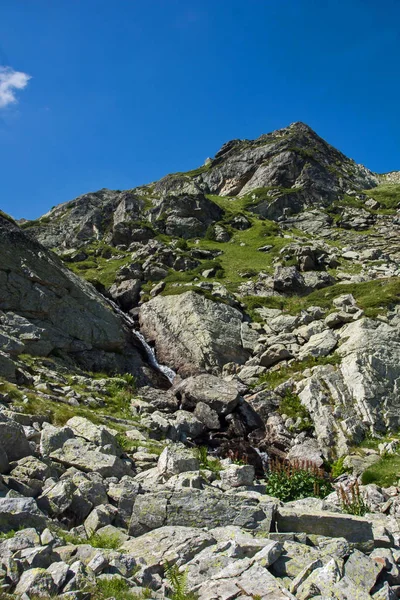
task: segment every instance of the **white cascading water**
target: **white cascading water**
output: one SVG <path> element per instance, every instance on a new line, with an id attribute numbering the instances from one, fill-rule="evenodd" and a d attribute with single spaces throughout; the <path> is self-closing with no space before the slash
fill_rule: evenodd
<path id="1" fill-rule="evenodd" d="M 268 452 L 263 452 L 258 449 L 259 448 L 254 447 L 253 448 L 257 453 L 260 457 L 263 465 L 264 470 L 267 471 L 268 469 L 269 457 L 267 453 Z"/>
<path id="2" fill-rule="evenodd" d="M 140 342 L 144 348 L 148 357 L 149 363 L 157 370 L 164 374 L 172 384 L 176 376 L 176 374 L 172 369 L 167 366 L 159 364 L 156 357 L 154 349 L 148 344 L 144 337 L 140 332 L 135 329 L 135 321 L 127 314 L 122 311 L 115 302 L 105 297 L 105 299 L 112 307 L 121 317 L 129 327 L 134 335 Z"/>

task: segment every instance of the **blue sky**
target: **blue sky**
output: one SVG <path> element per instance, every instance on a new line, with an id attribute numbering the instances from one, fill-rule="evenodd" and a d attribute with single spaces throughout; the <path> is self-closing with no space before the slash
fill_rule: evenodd
<path id="1" fill-rule="evenodd" d="M 310 124 L 319 134 L 352 158 L 379 172 L 400 169 L 400 128 L 399 109 L 400 87 L 400 1 L 391 0 L 126 0 L 2 0 L 0 4 L 0 66 L 9 68 L 0 70 L 0 208 L 18 218 L 36 218 L 54 205 L 99 188 L 125 189 L 158 179 L 167 173 L 197 168 L 226 141 L 233 138 L 252 138 L 299 120 Z"/>

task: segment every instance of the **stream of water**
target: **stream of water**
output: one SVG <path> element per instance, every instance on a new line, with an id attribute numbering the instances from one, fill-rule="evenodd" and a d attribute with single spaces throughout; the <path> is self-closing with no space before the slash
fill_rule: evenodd
<path id="1" fill-rule="evenodd" d="M 135 329 L 136 324 L 132 317 L 126 313 L 121 310 L 115 302 L 107 298 L 105 299 L 121 317 L 125 322 L 131 330 L 134 335 L 139 341 L 145 350 L 150 364 L 157 370 L 164 374 L 172 384 L 177 373 L 167 366 L 159 364 L 156 357 L 154 349 L 149 345 L 144 337 L 140 332 Z"/>

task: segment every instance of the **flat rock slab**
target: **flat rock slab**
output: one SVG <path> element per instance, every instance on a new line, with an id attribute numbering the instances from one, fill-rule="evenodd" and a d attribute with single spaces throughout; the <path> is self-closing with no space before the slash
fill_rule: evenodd
<path id="1" fill-rule="evenodd" d="M 315 534 L 335 538 L 342 537 L 359 549 L 363 551 L 371 551 L 373 548 L 373 536 L 372 525 L 366 519 L 345 514 L 331 513 L 327 511 L 320 511 L 304 510 L 300 508 L 279 508 L 276 517 L 276 524 L 278 532 L 307 532 L 307 534 Z"/>
<path id="2" fill-rule="evenodd" d="M 199 600 L 227 600 L 231 598 L 244 597 L 253 598 L 257 597 L 263 600 L 296 600 L 296 598 L 287 590 L 271 575 L 267 569 L 257 564 L 252 564 L 249 559 L 243 559 L 230 564 L 199 587 L 195 591 Z"/>
<path id="3" fill-rule="evenodd" d="M 167 562 L 172 565 L 179 559 L 181 563 L 185 563 L 191 560 L 206 547 L 213 545 L 217 542 L 212 535 L 202 530 L 191 527 L 175 526 L 177 527 L 166 526 L 143 535 L 138 538 L 129 540 L 121 546 L 120 551 L 134 556 L 138 563 L 144 561 L 148 567 L 160 567 Z"/>
<path id="4" fill-rule="evenodd" d="M 213 490 L 205 490 L 189 489 L 172 492 L 163 490 L 159 492 L 137 496 L 133 509 L 129 530 L 130 535 L 139 536 L 153 529 L 165 526 L 207 527 L 211 528 L 229 525 L 236 525 L 245 529 L 269 532 L 276 507 L 275 502 L 269 498 L 261 499 L 243 497 L 231 494 L 227 495 Z"/>
<path id="5" fill-rule="evenodd" d="M 74 467 L 84 472 L 97 472 L 103 477 L 115 477 L 120 478 L 126 475 L 132 475 L 133 473 L 129 466 L 116 456 L 105 454 L 91 449 L 91 447 L 79 439 L 68 439 L 61 448 L 49 454 L 52 459 L 68 467 Z"/>

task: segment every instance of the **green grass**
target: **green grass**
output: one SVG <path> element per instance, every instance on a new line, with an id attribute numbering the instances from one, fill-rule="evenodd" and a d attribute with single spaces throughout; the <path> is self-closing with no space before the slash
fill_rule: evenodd
<path id="1" fill-rule="evenodd" d="M 365 190 L 365 194 L 371 197 L 380 202 L 381 206 L 387 209 L 395 209 L 400 202 L 400 184 L 382 184 L 373 189 Z"/>
<path id="2" fill-rule="evenodd" d="M 299 396 L 289 391 L 287 391 L 279 406 L 278 411 L 281 415 L 286 414 L 289 418 L 296 419 L 301 418 L 301 425 L 295 429 L 302 431 L 312 431 L 314 427 L 311 417 L 308 411 L 301 403 Z"/>
<path id="3" fill-rule="evenodd" d="M 0 541 L 2 541 L 13 538 L 17 532 L 16 530 L 11 530 L 5 533 L 1 532 L 0 533 Z"/>
<path id="4" fill-rule="evenodd" d="M 377 436 L 367 435 L 363 441 L 359 444 L 358 444 L 357 448 L 361 448 L 377 450 L 379 445 L 380 444 L 400 440 L 400 433 L 391 433 L 384 436 Z"/>
<path id="5" fill-rule="evenodd" d="M 355 298 L 359 307 L 365 311 L 366 316 L 373 318 L 380 314 L 385 310 L 394 305 L 400 302 L 400 277 L 393 277 L 391 278 L 383 278 L 360 283 L 336 284 L 313 292 L 303 297 L 295 296 L 284 298 L 269 298 L 265 300 L 259 300 L 261 305 L 273 308 L 279 308 L 290 314 L 297 314 L 302 310 L 312 306 L 318 306 L 328 309 L 332 309 L 332 302 L 335 297 L 344 294 L 352 294 Z M 254 304 L 256 300 L 250 301 Z"/>
<path id="6" fill-rule="evenodd" d="M 88 419 L 95 424 L 103 424 L 107 419 L 107 415 L 124 419 L 129 419 L 132 423 L 137 420 L 130 412 L 130 401 L 135 392 L 129 374 L 122 378 L 111 378 L 106 388 L 107 393 L 102 397 L 106 405 L 100 407 L 74 406 L 50 400 L 32 392 L 28 392 L 24 395 L 15 384 L 10 383 L 0 378 L 0 392 L 9 394 L 13 401 L 14 408 L 24 413 L 47 415 L 51 423 L 62 426 L 71 418 L 75 416 L 80 416 Z M 84 397 L 93 395 L 93 391 L 80 384 L 75 384 L 70 379 L 69 384 Z M 95 394 L 101 396 L 100 391 Z M 117 423 L 114 428 L 118 428 Z"/>
<path id="7" fill-rule="evenodd" d="M 200 446 L 193 449 L 194 455 L 198 460 L 200 465 L 200 469 L 208 470 L 218 474 L 222 470 L 222 466 L 219 460 L 210 458 L 208 455 L 207 446 Z"/>
<path id="8" fill-rule="evenodd" d="M 118 259 L 105 259 L 102 257 L 96 257 L 89 260 L 75 263 L 67 263 L 68 268 L 78 275 L 93 283 L 98 282 L 108 288 L 114 283 L 117 271 L 123 266 L 131 262 L 131 256 L 130 254 Z"/>
<path id="9" fill-rule="evenodd" d="M 286 188 L 275 186 L 269 187 L 257 188 L 243 196 L 238 196 L 232 197 L 225 196 L 207 195 L 207 198 L 211 200 L 231 216 L 249 210 L 264 201 L 271 202 L 280 195 L 294 193 L 299 189 Z M 274 192 L 276 193 L 271 195 L 270 192 Z M 277 228 L 276 224 L 273 225 Z"/>
<path id="10" fill-rule="evenodd" d="M 244 231 L 235 232 L 231 240 L 223 243 L 201 239 L 199 244 L 193 245 L 191 247 L 209 250 L 218 250 L 224 253 L 218 257 L 218 261 L 222 268 L 224 273 L 224 277 L 220 279 L 222 283 L 239 283 L 243 281 L 239 273 L 246 271 L 250 268 L 254 271 L 258 272 L 263 271 L 272 271 L 272 261 L 278 254 L 280 249 L 288 243 L 288 239 L 276 235 L 277 230 L 275 224 L 270 221 L 264 221 L 252 218 L 252 227 Z M 258 251 L 258 248 L 266 245 L 272 245 L 272 249 L 266 253 Z"/>
<path id="11" fill-rule="evenodd" d="M 13 218 L 9 215 L 3 211 L 1 209 L 0 212 L 0 216 L 11 223 L 15 225 L 17 224 Z"/>
<path id="12" fill-rule="evenodd" d="M 270 370 L 259 378 L 257 385 L 261 385 L 266 384 L 271 389 L 272 389 L 284 382 L 290 378 L 302 373 L 305 369 L 328 364 L 335 365 L 339 364 L 341 360 L 339 356 L 335 353 L 325 357 L 308 357 L 301 361 L 294 361 L 288 366 L 283 366 L 279 369 L 275 370 Z"/>
<path id="13" fill-rule="evenodd" d="M 120 536 L 117 534 L 96 533 L 89 537 L 87 543 L 96 548 L 111 549 L 117 550 L 122 544 Z"/>
<path id="14" fill-rule="evenodd" d="M 362 481 L 363 485 L 373 483 L 381 487 L 388 487 L 396 484 L 400 478 L 400 455 L 393 455 L 383 456 L 379 461 L 368 468 L 362 475 Z"/>
<path id="15" fill-rule="evenodd" d="M 131 592 L 128 583 L 123 579 L 116 577 L 109 579 L 97 579 L 96 587 L 92 592 L 92 598 L 99 600 L 106 600 L 113 598 L 116 600 L 144 600 L 153 596 L 150 590 L 146 591 L 139 595 Z"/>

